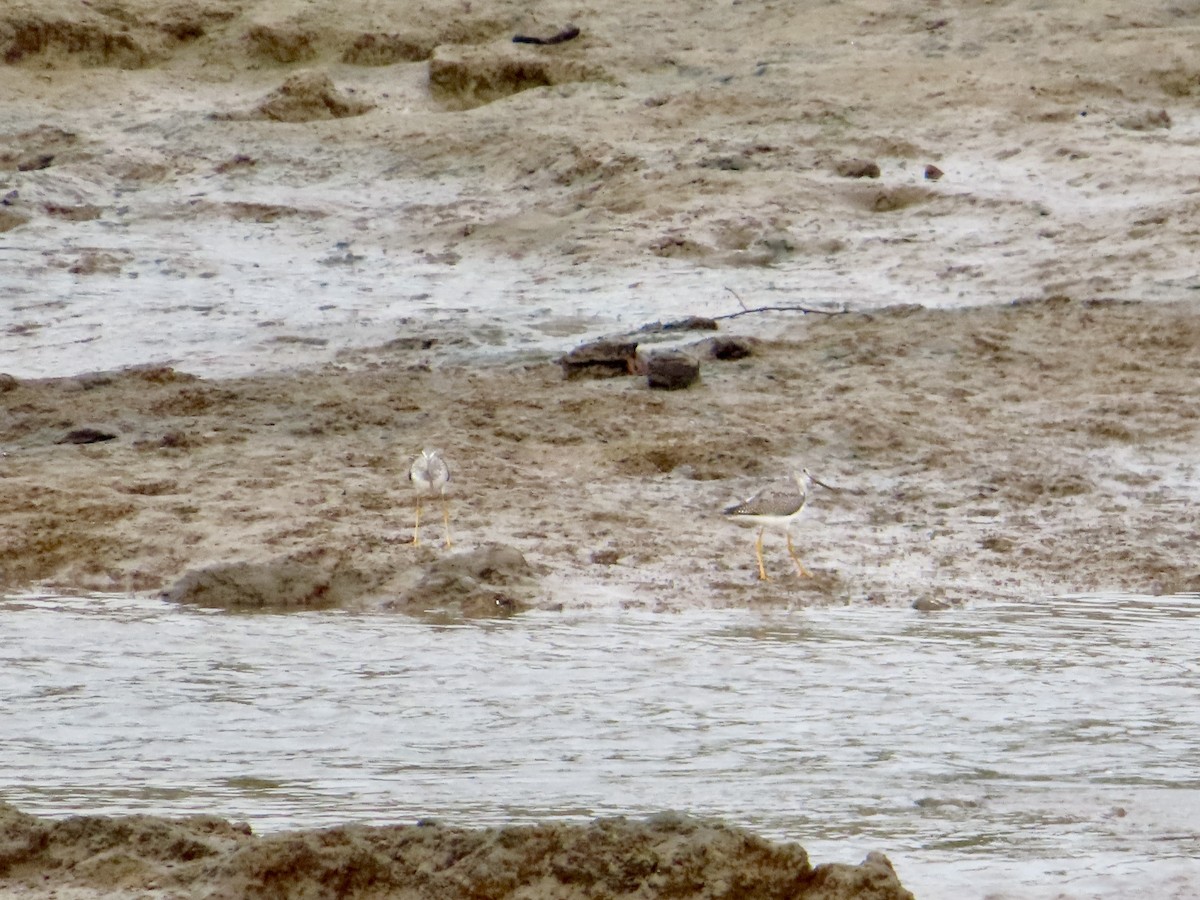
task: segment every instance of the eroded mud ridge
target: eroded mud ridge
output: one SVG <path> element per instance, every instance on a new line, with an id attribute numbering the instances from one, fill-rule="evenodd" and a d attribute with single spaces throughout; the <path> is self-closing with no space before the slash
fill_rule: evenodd
<path id="1" fill-rule="evenodd" d="M 942 312 L 903 307 L 873 315 L 795 316 L 780 340 L 747 341 L 750 357 L 714 360 L 707 333 L 688 345 L 702 364 L 702 381 L 685 391 L 654 391 L 642 376 L 568 380 L 553 359 L 471 367 L 440 364 L 430 351 L 393 348 L 346 356 L 342 364 L 300 373 L 211 381 L 160 368 L 7 385 L 0 498 L 5 586 L 11 590 L 39 582 L 77 590 L 164 590 L 192 569 L 236 563 L 296 566 L 284 605 L 379 605 L 419 612 L 478 586 L 483 605 L 468 612 L 613 603 L 659 608 L 933 600 L 944 602 L 1103 589 L 1169 592 L 1197 589 L 1195 504 L 1200 320 L 1193 308 L 1057 298 L 1015 306 Z M 804 465 L 841 491 L 813 490 L 811 517 L 796 527 L 797 545 L 814 578 L 796 577 L 778 539 L 767 536 L 768 582 L 757 581 L 751 533 L 722 520 L 721 508 L 794 465 Z M 419 546 L 412 543 L 413 499 L 405 477 L 409 460 L 422 446 L 441 446 L 455 471 L 450 506 L 453 547 L 444 547 L 440 510 L 428 511 Z M 81 428 L 113 439 L 70 443 Z"/>
<path id="2" fill-rule="evenodd" d="M 439 900 L 486 897 L 566 900 L 594 897 L 685 896 L 699 898 L 742 896 L 796 900 L 912 900 L 885 857 L 872 853 L 861 865 L 827 864 L 814 867 L 798 844 L 775 844 L 724 824 L 666 814 L 643 821 L 608 819 L 586 825 L 554 824 L 471 830 L 427 823 L 387 827 L 345 827 L 258 837 L 246 826 L 207 816 L 176 820 L 148 817 L 78 817 L 57 821 L 34 818 L 0 803 L 0 891 L 28 897 L 56 896 L 44 886 L 45 873 L 54 872 L 57 886 L 81 897 L 109 896 L 115 891 L 142 896 L 175 896 L 201 889 L 207 898 L 352 896 Z"/>

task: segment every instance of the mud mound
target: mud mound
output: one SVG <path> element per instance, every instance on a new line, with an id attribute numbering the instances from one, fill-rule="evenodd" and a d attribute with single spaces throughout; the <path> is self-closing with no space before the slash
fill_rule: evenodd
<path id="1" fill-rule="evenodd" d="M 533 570 L 520 552 L 511 546 L 492 544 L 474 550 L 458 553 L 438 559 L 430 565 L 418 583 L 398 600 L 385 604 L 385 608 L 425 617 L 459 617 L 504 616 L 519 612 L 528 607 L 533 587 Z"/>
<path id="2" fill-rule="evenodd" d="M 149 67 L 167 60 L 180 49 L 212 33 L 238 14 L 220 2 L 163 4 L 153 2 L 137 5 L 106 4 L 97 8 L 87 4 L 49 0 L 35 5 L 5 4 L 8 10 L 0 19 L 0 57 L 5 63 L 56 69 L 68 62 L 77 66 L 137 69 Z"/>
<path id="3" fill-rule="evenodd" d="M 428 59 L 436 46 L 436 37 L 431 34 L 407 34 L 363 33 L 354 38 L 341 54 L 342 62 L 353 65 L 370 66 L 382 66 L 405 62 L 416 62 Z"/>
<path id="4" fill-rule="evenodd" d="M 328 75 L 321 72 L 303 72 L 290 77 L 275 91 L 259 103 L 251 117 L 283 122 L 298 123 L 362 115 L 374 108 L 372 103 L 353 97 L 336 89 Z"/>
<path id="5" fill-rule="evenodd" d="M 356 573 L 344 569 L 326 570 L 319 566 L 284 560 L 267 563 L 238 562 L 210 567 L 188 573 L 162 595 L 165 600 L 209 607 L 232 609 L 309 609 L 342 605 L 362 592 L 365 580 Z"/>
<path id="6" fill-rule="evenodd" d="M 66 151 L 73 149 L 78 143 L 77 134 L 55 127 L 43 125 L 20 133 L 0 135 L 0 170 L 28 171 L 45 168 L 51 165 Z"/>
<path id="7" fill-rule="evenodd" d="M 148 36 L 132 33 L 122 26 L 114 27 L 112 22 L 92 13 L 84 12 L 79 20 L 63 18 L 45 18 L 35 15 L 10 14 L 0 21 L 0 54 L 6 64 L 39 62 L 45 66 L 68 57 L 78 64 L 133 69 L 143 68 L 160 60 L 164 56 L 162 46 Z"/>
<path id="8" fill-rule="evenodd" d="M 813 867 L 802 846 L 773 843 L 722 823 L 666 813 L 643 821 L 608 819 L 586 824 L 547 824 L 471 830 L 429 823 L 383 827 L 343 827 L 259 838 L 246 827 L 210 817 L 170 820 L 151 817 L 74 817 L 60 822 L 36 818 L 0 802 L 0 889 L 51 891 L 50 871 L 54 886 L 103 891 L 106 896 L 133 895 L 146 889 L 201 889 L 212 898 L 297 897 L 385 897 L 409 900 L 468 898 L 640 898 L 671 897 L 710 898 L 747 897 L 798 900 L 911 900 L 885 857 L 873 853 L 859 866 L 832 864 Z"/>
<path id="9" fill-rule="evenodd" d="M 412 17 L 399 12 L 392 17 L 358 16 L 353 8 L 339 7 L 335 14 L 318 10 L 301 10 L 287 20 L 257 22 L 247 27 L 239 42 L 253 64 L 289 65 L 323 59 L 336 59 L 351 65 L 380 66 L 428 60 L 440 44 L 477 44 L 498 38 L 510 28 L 509 24 L 489 17 L 451 16 L 436 22 L 414 22 Z M 331 16 L 336 17 L 337 25 L 331 23 Z"/>
<path id="10" fill-rule="evenodd" d="M 434 98 L 449 108 L 460 110 L 481 106 L 530 89 L 574 82 L 614 80 L 600 67 L 572 58 L 523 49 L 510 43 L 476 47 L 464 46 L 439 47 L 429 61 L 429 85 Z"/>

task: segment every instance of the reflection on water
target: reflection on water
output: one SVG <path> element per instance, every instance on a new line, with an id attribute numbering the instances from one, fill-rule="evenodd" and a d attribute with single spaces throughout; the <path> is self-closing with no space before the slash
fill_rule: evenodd
<path id="1" fill-rule="evenodd" d="M 888 852 L 905 882 L 923 898 L 979 896 L 1118 896 L 1150 879 L 1160 897 L 1200 895 L 1200 745 L 1200 704 L 1195 703 L 1200 654 L 1200 598 L 1079 597 L 927 615 L 897 609 L 833 609 L 770 615 L 744 613 L 533 615 L 478 625 L 433 627 L 394 617 L 326 613 L 245 617 L 175 608 L 151 600 L 24 598 L 0 602 L 0 690 L 5 698 L 0 756 L 0 796 L 31 813 L 148 812 L 175 815 L 201 811 L 249 820 L 259 831 L 356 821 L 384 823 L 427 817 L 467 824 L 678 809 L 718 816 L 806 846 L 817 860 L 857 861 L 871 849 Z"/>

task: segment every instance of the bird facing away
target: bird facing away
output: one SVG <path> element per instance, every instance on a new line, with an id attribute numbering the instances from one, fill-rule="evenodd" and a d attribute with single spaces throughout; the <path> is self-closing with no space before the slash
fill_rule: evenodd
<path id="1" fill-rule="evenodd" d="M 422 504 L 424 497 L 440 496 L 443 508 L 444 528 L 444 542 L 446 547 L 452 547 L 449 526 L 449 518 L 446 491 L 450 476 L 449 469 L 439 450 L 424 449 L 412 462 L 408 476 L 417 495 L 413 540 L 413 545 L 419 545 L 419 527 Z"/>
<path id="2" fill-rule="evenodd" d="M 769 580 L 764 564 L 762 551 L 764 530 L 768 527 L 779 528 L 786 536 L 788 552 L 796 566 L 799 574 L 804 577 L 812 577 L 796 554 L 791 537 L 791 526 L 800 517 L 805 507 L 809 490 L 814 480 L 806 468 L 798 472 L 792 471 L 792 480 L 785 484 L 768 486 L 752 497 L 725 510 L 724 515 L 739 524 L 760 526 L 755 545 L 759 580 Z"/>

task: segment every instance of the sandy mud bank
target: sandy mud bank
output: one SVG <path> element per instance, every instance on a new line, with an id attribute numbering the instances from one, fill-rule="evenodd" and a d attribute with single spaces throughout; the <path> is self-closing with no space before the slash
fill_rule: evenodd
<path id="1" fill-rule="evenodd" d="M 873 852 L 861 865 L 825 864 L 814 867 L 798 844 L 775 844 L 725 824 L 666 814 L 643 821 L 609 819 L 581 825 L 561 824 L 479 829 L 453 828 L 432 822 L 386 827 L 351 826 L 266 836 L 253 835 L 249 827 L 206 816 L 175 820 L 152 817 L 76 817 L 56 821 L 36 818 L 0 803 L 0 896 L 93 898 L 114 896 L 238 898 L 261 897 L 377 897 L 440 900 L 444 898 L 627 898 L 688 896 L 696 898 L 755 897 L 794 900 L 911 900 L 885 856 Z"/>
<path id="2" fill-rule="evenodd" d="M 1001 308 L 935 311 L 904 307 L 871 315 L 793 316 L 780 339 L 748 341 L 752 355 L 731 361 L 707 357 L 707 333 L 690 350 L 701 362 L 702 380 L 684 391 L 651 390 L 644 376 L 568 380 L 554 359 L 477 367 L 439 364 L 431 351 L 393 348 L 347 355 L 341 364 L 307 372 L 207 381 L 171 370 L 150 368 L 60 380 L 11 382 L 3 395 L 0 513 L 4 585 L 11 591 L 36 584 L 92 591 L 164 591 L 190 571 L 235 563 L 294 566 L 312 581 L 281 592 L 280 605 L 397 606 L 412 611 L 445 608 L 470 580 L 489 598 L 511 597 L 514 608 L 628 604 L 653 609 L 857 602 L 911 604 L 1103 590 L 1174 592 L 1200 588 L 1195 556 L 1200 364 L 1200 318 L 1190 306 L 1054 299 Z M 778 538 L 767 537 L 768 582 L 758 581 L 750 533 L 729 524 L 719 513 L 725 506 L 800 464 L 841 491 L 813 490 L 811 514 L 794 529 L 801 556 L 815 577 L 797 577 Z M 419 545 L 412 542 L 414 499 L 405 477 L 410 458 L 424 446 L 442 447 L 454 471 L 450 507 L 453 547 L 444 546 L 440 509 L 429 515 Z M 503 566 L 471 554 L 495 545 L 509 548 Z"/>

